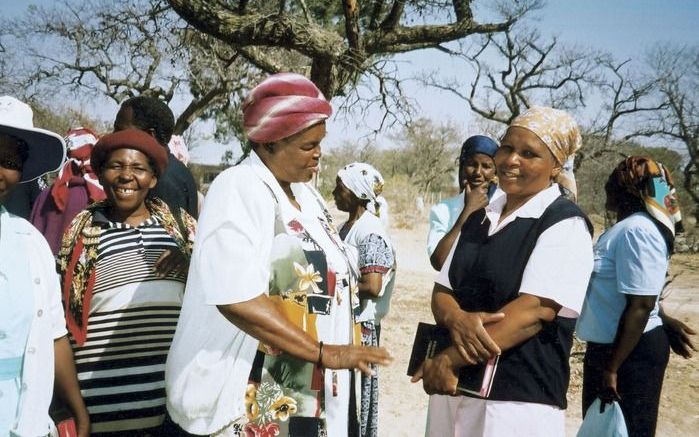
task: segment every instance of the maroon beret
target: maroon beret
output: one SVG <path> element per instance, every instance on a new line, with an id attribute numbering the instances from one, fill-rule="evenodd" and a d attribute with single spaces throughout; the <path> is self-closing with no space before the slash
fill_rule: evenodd
<path id="1" fill-rule="evenodd" d="M 101 173 L 101 167 L 112 151 L 119 149 L 125 148 L 138 150 L 147 156 L 153 163 L 158 176 L 163 175 L 168 163 L 168 155 L 166 150 L 154 137 L 142 130 L 134 128 L 130 128 L 102 136 L 94 147 L 91 156 L 91 165 L 97 174 Z"/>

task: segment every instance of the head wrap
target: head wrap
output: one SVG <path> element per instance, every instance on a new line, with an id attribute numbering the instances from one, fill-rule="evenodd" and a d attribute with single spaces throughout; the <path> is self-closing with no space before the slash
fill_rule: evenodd
<path id="1" fill-rule="evenodd" d="M 356 196 L 362 200 L 370 200 L 367 209 L 377 216 L 381 218 L 381 204 L 386 202 L 380 195 L 383 189 L 384 184 L 384 180 L 379 171 L 369 164 L 357 162 L 347 165 L 338 172 L 338 176 L 346 187 Z"/>
<path id="2" fill-rule="evenodd" d="M 142 130 L 134 128 L 127 129 L 103 136 L 97 143 L 94 148 L 91 155 L 91 162 L 94 169 L 97 174 L 101 173 L 102 166 L 107 159 L 110 153 L 115 150 L 125 148 L 138 150 L 148 156 L 155 166 L 155 170 L 158 176 L 163 175 L 168 163 L 168 155 L 166 149 L 151 135 Z"/>
<path id="3" fill-rule="evenodd" d="M 620 163 L 615 170 L 612 177 L 616 177 L 618 185 L 635 197 L 641 199 L 647 212 L 669 231 L 674 238 L 677 224 L 681 222 L 681 214 L 675 188 L 669 172 L 666 167 L 650 158 L 642 156 L 630 156 Z"/>
<path id="4" fill-rule="evenodd" d="M 309 80 L 300 74 L 290 73 L 278 73 L 267 78 L 252 90 L 243 103 L 243 120 L 244 130 L 249 140 L 262 144 L 275 142 L 293 135 L 311 126 L 327 119 L 332 113 L 332 108 L 319 89 Z"/>
<path id="5" fill-rule="evenodd" d="M 575 201 L 577 193 L 576 181 L 573 172 L 573 164 L 576 151 L 582 147 L 582 138 L 578 125 L 571 115 L 564 111 L 547 107 L 533 106 L 518 116 L 510 123 L 509 127 L 520 127 L 528 130 L 536 135 L 547 147 L 551 152 L 562 170 L 556 178 L 556 182 L 569 192 Z"/>
<path id="6" fill-rule="evenodd" d="M 97 141 L 97 135 L 89 128 L 78 127 L 68 131 L 64 139 L 67 147 L 67 161 L 60 170 L 57 178 L 51 187 L 51 195 L 58 211 L 64 211 L 69 201 L 71 186 L 84 186 L 87 193 L 88 204 L 105 199 L 104 192 L 92 168 L 90 158 L 93 148 Z"/>
<path id="7" fill-rule="evenodd" d="M 486 136 L 480 135 L 474 135 L 469 138 L 463 143 L 458 163 L 463 164 L 466 159 L 478 153 L 486 155 L 493 158 L 499 145 L 492 139 Z"/>
<path id="8" fill-rule="evenodd" d="M 189 151 L 186 145 L 182 136 L 176 135 L 172 135 L 168 145 L 170 152 L 181 162 L 185 165 L 187 165 L 190 159 Z"/>

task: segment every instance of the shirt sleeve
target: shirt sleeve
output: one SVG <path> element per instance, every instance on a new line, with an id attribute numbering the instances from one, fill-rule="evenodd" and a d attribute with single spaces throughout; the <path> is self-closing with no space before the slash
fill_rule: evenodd
<path id="1" fill-rule="evenodd" d="M 50 318 L 51 334 L 54 340 L 67 335 L 66 322 L 61 297 L 62 297 L 59 276 L 55 269 L 55 261 L 48 244 L 40 234 L 35 235 L 35 248 L 37 252 L 37 256 L 40 260 L 41 264 L 41 271 L 44 277 L 41 280 L 45 288 L 46 309 Z"/>
<path id="2" fill-rule="evenodd" d="M 583 217 L 572 217 L 555 224 L 540 235 L 524 270 L 519 292 L 553 300 L 563 307 L 559 314 L 568 317 L 577 317 L 580 312 L 593 266 L 592 241 Z"/>
<path id="3" fill-rule="evenodd" d="M 361 273 L 386 273 L 394 264 L 394 257 L 393 252 L 387 243 L 386 240 L 377 234 L 372 233 L 366 236 L 360 244 L 358 248 L 359 256 L 359 268 Z"/>
<path id="4" fill-rule="evenodd" d="M 249 300 L 267 292 L 270 272 L 269 267 L 269 260 L 274 234 L 275 206 L 274 200 L 267 188 L 259 180 L 249 180 L 243 181 L 240 174 L 224 174 L 211 185 L 198 223 L 197 236 L 192 257 L 186 294 L 192 286 L 198 288 L 197 292 L 202 293 L 206 304 L 213 305 L 232 304 Z"/>
<path id="5" fill-rule="evenodd" d="M 619 240 L 615 249 L 616 261 L 617 291 L 625 294 L 642 295 L 659 295 L 665 283 L 665 279 L 668 268 L 668 251 L 667 246 L 660 232 L 655 229 L 648 229 L 640 227 L 630 229 L 623 234 Z"/>
<path id="6" fill-rule="evenodd" d="M 427 252 L 430 257 L 439 243 L 449 230 L 447 228 L 449 216 L 448 208 L 443 204 L 437 204 L 430 209 L 429 220 L 429 229 L 427 241 Z"/>
<path id="7" fill-rule="evenodd" d="M 442 267 L 435 280 L 436 283 L 445 287 L 451 290 L 453 290 L 449 277 L 449 269 L 450 269 L 454 254 L 458 242 L 458 238 L 452 246 L 448 255 Z"/>

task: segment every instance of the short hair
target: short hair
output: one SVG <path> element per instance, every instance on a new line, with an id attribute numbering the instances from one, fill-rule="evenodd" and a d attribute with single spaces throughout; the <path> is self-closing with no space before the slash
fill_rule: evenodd
<path id="1" fill-rule="evenodd" d="M 173 133 L 175 121 L 173 113 L 165 102 L 155 97 L 145 96 L 141 95 L 127 100 L 122 103 L 121 108 L 131 108 L 133 116 L 132 120 L 135 127 L 147 131 L 152 129 L 158 142 L 163 146 L 167 146 Z"/>

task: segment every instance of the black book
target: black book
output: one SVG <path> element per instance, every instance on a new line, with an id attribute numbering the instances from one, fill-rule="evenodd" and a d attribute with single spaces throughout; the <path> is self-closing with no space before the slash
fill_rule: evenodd
<path id="1" fill-rule="evenodd" d="M 433 324 L 419 323 L 417 329 L 407 372 L 408 376 L 413 376 L 425 360 L 434 356 L 453 344 L 448 329 Z M 460 369 L 457 387 L 458 392 L 484 398 L 489 396 L 490 391 L 499 359 L 499 355 L 492 358 L 485 364 L 464 366 Z"/>

